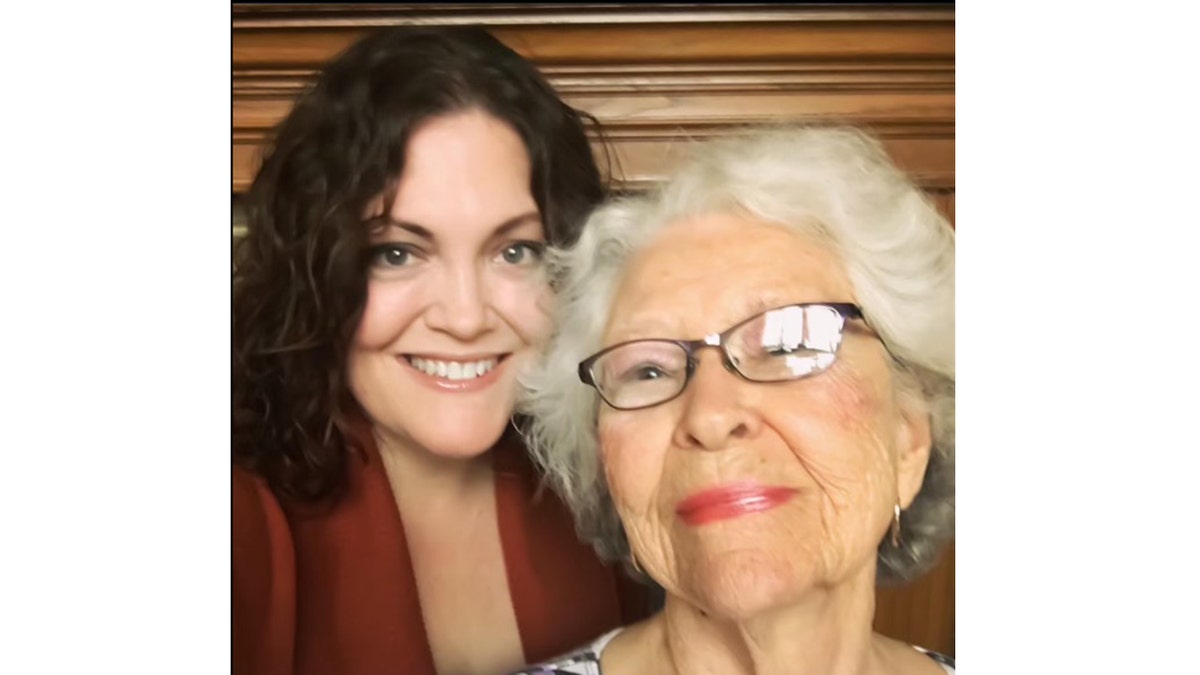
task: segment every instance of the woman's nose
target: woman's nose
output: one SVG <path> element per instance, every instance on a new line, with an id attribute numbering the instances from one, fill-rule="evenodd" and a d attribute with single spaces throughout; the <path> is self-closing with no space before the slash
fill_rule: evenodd
<path id="1" fill-rule="evenodd" d="M 706 350 L 698 356 L 694 373 L 683 394 L 683 405 L 674 440 L 679 447 L 714 451 L 724 449 L 738 442 L 752 438 L 760 432 L 763 424 L 760 416 L 747 401 L 745 388 L 753 385 L 728 370 L 722 363 L 722 355 L 716 350 Z"/>
<path id="2" fill-rule="evenodd" d="M 453 335 L 457 339 L 467 341 L 480 336 L 491 329 L 492 318 L 488 292 L 479 270 L 473 265 L 457 265 L 447 269 L 446 274 L 435 283 L 434 297 L 426 314 L 426 321 L 430 328 Z"/>

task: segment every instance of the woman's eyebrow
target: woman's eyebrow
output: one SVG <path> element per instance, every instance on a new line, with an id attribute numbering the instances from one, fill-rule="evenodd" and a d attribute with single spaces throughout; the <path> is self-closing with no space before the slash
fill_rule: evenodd
<path id="1" fill-rule="evenodd" d="M 436 238 L 432 231 L 425 227 L 413 222 L 394 218 L 389 215 L 384 215 L 373 219 L 373 228 L 377 233 L 388 228 L 396 228 L 401 229 L 421 238 L 432 241 Z M 491 238 L 500 238 L 505 236 L 513 230 L 530 223 L 541 225 L 541 216 L 536 210 L 520 214 L 507 219 L 498 225 L 492 233 Z"/>
<path id="2" fill-rule="evenodd" d="M 541 227 L 542 223 L 540 213 L 535 210 L 517 215 L 507 219 L 495 228 L 492 238 L 500 238 L 506 236 L 513 230 L 525 225 L 532 223 Z"/>
<path id="3" fill-rule="evenodd" d="M 421 238 L 432 241 L 434 237 L 433 233 L 428 229 L 418 224 L 412 222 L 396 219 L 388 215 L 382 215 L 372 219 L 372 229 L 373 233 L 377 234 L 389 228 L 395 228 L 403 230 Z"/>

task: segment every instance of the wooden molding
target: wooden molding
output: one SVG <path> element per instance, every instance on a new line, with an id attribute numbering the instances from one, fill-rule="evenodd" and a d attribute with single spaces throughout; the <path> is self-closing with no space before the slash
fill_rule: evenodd
<path id="1" fill-rule="evenodd" d="M 232 3 L 233 28 L 274 28 L 349 27 L 366 28 L 403 23 L 435 25 L 475 25 L 494 26 L 517 25 L 640 24 L 690 23 L 885 21 L 892 23 L 953 21 L 953 2 L 934 2 L 919 4 L 842 3 L 833 2 L 825 4 L 745 3 L 713 3 L 691 4 L 668 3 L 463 3 L 369 4 L 314 4 Z"/>
<path id="2" fill-rule="evenodd" d="M 273 129 L 324 63 L 373 27 L 402 23 L 435 24 L 480 24 L 539 66 L 567 102 L 598 117 L 620 163 L 615 179 L 632 189 L 655 182 L 667 168 L 683 143 L 729 132 L 742 124 L 787 120 L 818 124 L 855 124 L 881 135 L 898 162 L 928 189 L 948 189 L 954 185 L 954 12 L 948 5 L 855 6 L 851 5 L 512 5 L 248 5 L 233 6 L 232 92 L 233 192 L 248 188 Z"/>
<path id="3" fill-rule="evenodd" d="M 491 26 L 490 31 L 524 57 L 544 65 L 576 64 L 597 61 L 627 62 L 696 63 L 728 61 L 753 62 L 807 59 L 885 61 L 894 59 L 933 60 L 953 57 L 953 24 L 946 27 L 931 23 L 915 23 L 904 26 L 904 31 L 878 22 L 866 23 L 837 22 L 833 23 L 761 23 L 625 25 L 617 24 L 518 26 Z M 366 27 L 239 29 L 234 25 L 232 49 L 234 67 L 256 68 L 320 66 L 367 32 Z"/>

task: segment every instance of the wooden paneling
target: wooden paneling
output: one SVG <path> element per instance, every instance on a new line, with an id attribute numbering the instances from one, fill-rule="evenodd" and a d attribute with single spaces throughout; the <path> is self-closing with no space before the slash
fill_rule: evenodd
<path id="1" fill-rule="evenodd" d="M 323 63 L 373 27 L 397 23 L 485 25 L 517 51 L 535 62 L 568 102 L 599 117 L 621 163 L 616 179 L 635 189 L 655 181 L 668 168 L 679 143 L 725 133 L 741 124 L 785 119 L 818 123 L 862 124 L 883 138 L 897 159 L 925 188 L 944 189 L 954 186 L 954 9 L 943 5 L 857 8 L 773 5 L 614 6 L 592 5 L 480 5 L 476 6 L 424 5 L 399 6 L 237 5 L 233 12 L 233 192 L 244 191 L 254 176 L 265 139 Z"/>
<path id="2" fill-rule="evenodd" d="M 878 589 L 874 628 L 883 634 L 950 655 L 954 655 L 955 619 L 955 567 L 954 548 L 952 543 L 935 568 L 922 577 L 903 587 Z"/>
<path id="3" fill-rule="evenodd" d="M 697 24 L 676 23 L 620 25 L 616 24 L 493 26 L 492 33 L 526 58 L 548 65 L 601 62 L 709 63 L 715 61 L 763 62 L 814 59 L 836 60 L 927 59 L 953 55 L 953 33 L 934 22 L 910 22 L 902 32 L 884 25 L 847 21 L 809 22 L 804 31 L 797 31 L 790 21 L 759 23 L 736 22 Z M 363 32 L 365 27 L 353 26 L 252 28 L 243 24 L 232 45 L 235 66 L 250 68 L 266 68 L 321 64 L 352 44 Z"/>
<path id="4" fill-rule="evenodd" d="M 691 5 L 233 5 L 232 187 L 235 197 L 250 184 L 269 133 L 325 62 L 373 27 L 400 23 L 482 25 L 537 65 L 569 103 L 598 117 L 619 161 L 614 177 L 621 188 L 636 189 L 652 184 L 670 167 L 685 142 L 728 133 L 746 123 L 786 120 L 863 125 L 881 137 L 899 165 L 908 170 L 952 223 L 954 219 L 954 13 L 952 4 L 887 6 L 727 4 Z M 875 626 L 880 632 L 950 654 L 954 652 L 954 555 L 952 546 L 935 570 L 908 588 L 880 591 Z"/>
<path id="5" fill-rule="evenodd" d="M 955 226 L 955 193 L 952 187 L 949 189 L 941 189 L 927 190 L 926 193 L 940 213 L 947 218 L 952 228 Z"/>

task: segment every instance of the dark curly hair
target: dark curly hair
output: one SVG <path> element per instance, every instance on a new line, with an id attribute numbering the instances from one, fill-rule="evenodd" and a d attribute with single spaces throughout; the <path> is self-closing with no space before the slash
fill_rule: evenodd
<path id="1" fill-rule="evenodd" d="M 374 32 L 334 59 L 276 129 L 273 143 L 246 197 L 248 232 L 235 246 L 233 293 L 233 462 L 261 474 L 279 496 L 308 503 L 337 499 L 345 488 L 348 453 L 363 450 L 353 430 L 364 414 L 347 391 L 344 360 L 366 302 L 368 226 L 362 218 L 369 203 L 381 196 L 391 204 L 405 159 L 405 146 L 414 129 L 426 119 L 478 108 L 511 125 L 524 142 L 532 163 L 531 190 L 542 216 L 547 240 L 556 246 L 574 243 L 586 214 L 606 193 L 585 132 L 585 121 L 600 131 L 595 119 L 564 104 L 535 67 L 481 28 L 396 26 Z"/>

